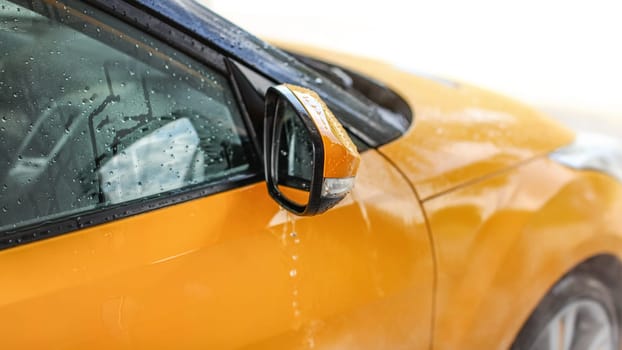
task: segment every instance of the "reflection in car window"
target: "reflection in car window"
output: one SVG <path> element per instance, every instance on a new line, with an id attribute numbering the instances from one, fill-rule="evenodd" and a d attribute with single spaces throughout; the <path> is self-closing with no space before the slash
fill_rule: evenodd
<path id="1" fill-rule="evenodd" d="M 75 10 L 62 5 L 32 4 L 39 13 L 4 0 L 0 0 L 0 43 L 4 49 L 0 61 L 0 231 L 11 230 L 29 224 L 160 194 L 198 184 L 214 183 L 249 170 L 248 138 L 227 82 L 223 76 L 198 64 L 189 58 L 115 20 L 86 8 Z M 98 19 L 86 18 L 85 13 Z"/>

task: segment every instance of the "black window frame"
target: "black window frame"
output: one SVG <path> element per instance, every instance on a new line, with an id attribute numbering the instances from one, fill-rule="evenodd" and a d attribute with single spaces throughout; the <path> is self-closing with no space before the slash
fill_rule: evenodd
<path id="1" fill-rule="evenodd" d="M 165 192 L 156 196 L 124 202 L 100 208 L 89 209 L 50 220 L 0 232 L 0 250 L 17 246 L 68 233 L 177 204 L 261 182 L 264 180 L 261 152 L 257 143 L 257 136 L 252 125 L 247 108 L 241 98 L 241 93 L 233 73 L 226 64 L 227 54 L 215 49 L 211 45 L 181 31 L 145 10 L 123 1 L 88 0 L 79 4 L 71 0 L 62 0 L 57 2 L 74 10 L 80 7 L 97 9 L 147 35 L 159 40 L 173 49 L 188 56 L 225 77 L 239 111 L 252 146 L 249 156 L 249 168 L 246 172 L 212 183 L 203 183 L 169 192 Z M 18 5 L 32 10 L 48 17 L 59 16 L 58 10 L 51 5 L 35 8 L 34 3 L 40 1 L 10 0 Z"/>
<path id="2" fill-rule="evenodd" d="M 414 118 L 411 108 L 406 115 L 384 107 L 361 95 L 356 96 L 335 84 L 323 74 L 284 51 L 258 38 L 194 0 L 163 1 L 145 0 L 86 0 L 112 10 L 121 6 L 126 6 L 127 2 L 184 33 L 197 39 L 233 60 L 244 65 L 256 73 L 274 81 L 302 86 L 313 90 L 319 94 L 333 111 L 350 136 L 361 151 L 382 146 L 403 136 L 413 126 Z"/>

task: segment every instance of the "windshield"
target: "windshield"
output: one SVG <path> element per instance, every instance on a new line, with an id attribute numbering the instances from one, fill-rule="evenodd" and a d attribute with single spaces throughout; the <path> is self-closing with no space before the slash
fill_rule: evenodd
<path id="1" fill-rule="evenodd" d="M 171 19 L 187 29 L 202 37 L 211 41 L 222 50 L 228 53 L 233 57 L 265 75 L 273 78 L 281 83 L 291 83 L 309 88 L 317 92 L 326 102 L 350 133 L 359 138 L 369 146 L 374 147 L 384 144 L 401 136 L 410 125 L 411 121 L 408 117 L 380 106 L 363 96 L 355 96 L 349 93 L 329 79 L 290 55 L 250 34 L 195 2 L 186 0 L 179 0 L 167 2 L 147 0 L 137 0 L 142 4 Z"/>

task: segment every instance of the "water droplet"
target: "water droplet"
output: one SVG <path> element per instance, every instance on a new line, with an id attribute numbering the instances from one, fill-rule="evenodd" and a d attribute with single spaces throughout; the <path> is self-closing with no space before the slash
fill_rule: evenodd
<path id="1" fill-rule="evenodd" d="M 297 270 L 295 269 L 293 269 L 289 271 L 290 278 L 291 277 L 296 277 L 297 273 Z"/>

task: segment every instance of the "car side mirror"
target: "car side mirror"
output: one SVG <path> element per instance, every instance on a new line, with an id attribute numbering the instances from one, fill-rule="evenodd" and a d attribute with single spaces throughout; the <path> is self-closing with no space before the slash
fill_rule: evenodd
<path id="1" fill-rule="evenodd" d="M 270 87 L 266 93 L 266 108 L 264 132 L 264 162 L 266 179 L 269 193 L 281 206 L 297 215 L 314 215 L 322 213 L 334 206 L 346 196 L 353 187 L 360 160 L 358 151 L 346 132 L 327 106 L 315 92 L 298 86 L 284 84 Z"/>

